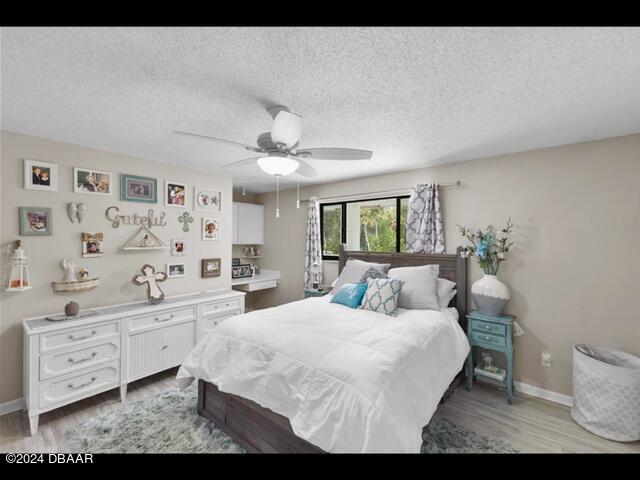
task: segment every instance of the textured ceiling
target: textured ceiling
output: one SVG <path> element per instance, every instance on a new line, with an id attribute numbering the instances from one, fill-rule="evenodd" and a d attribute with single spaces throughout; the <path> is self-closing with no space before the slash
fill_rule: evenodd
<path id="1" fill-rule="evenodd" d="M 374 150 L 372 161 L 346 162 L 315 161 L 321 174 L 311 184 L 632 133 L 640 131 L 640 28 L 3 28 L 1 34 L 2 128 L 10 130 L 206 170 L 216 170 L 226 163 L 250 156 L 241 149 L 171 135 L 172 130 L 184 130 L 254 144 L 258 134 L 270 129 L 271 119 L 265 108 L 282 103 L 303 116 L 302 147 L 338 146 Z M 233 171 L 235 185 L 254 192 L 274 190 L 274 182 L 254 166 Z M 283 182 L 285 187 L 296 181 L 293 175 Z"/>

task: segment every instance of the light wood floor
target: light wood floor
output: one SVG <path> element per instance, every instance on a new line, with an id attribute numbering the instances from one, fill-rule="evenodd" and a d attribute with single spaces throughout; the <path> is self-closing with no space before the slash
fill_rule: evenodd
<path id="1" fill-rule="evenodd" d="M 524 452 L 613 452 L 640 453 L 640 442 L 628 443 L 619 443 L 606 440 L 589 433 L 571 420 L 568 408 L 542 400 L 516 394 L 513 405 L 508 405 L 502 392 L 490 386 L 476 384 L 470 393 L 460 386 L 438 410 L 442 415 L 455 423 L 478 433 L 505 440 Z M 41 415 L 38 434 L 32 438 L 28 433 L 28 422 L 23 412 L 17 412 L 0 417 L 0 452 L 65 452 L 64 429 L 104 412 L 121 408 L 117 389 Z M 129 384 L 127 402 L 133 402 L 175 386 L 175 369 Z"/>

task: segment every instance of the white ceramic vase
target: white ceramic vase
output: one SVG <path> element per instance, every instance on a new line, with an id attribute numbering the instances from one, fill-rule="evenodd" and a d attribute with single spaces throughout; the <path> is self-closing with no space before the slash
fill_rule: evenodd
<path id="1" fill-rule="evenodd" d="M 479 313 L 492 316 L 500 316 L 504 311 L 510 298 L 510 291 L 506 284 L 497 279 L 496 275 L 485 274 L 482 278 L 473 283 L 471 289 L 472 297 Z"/>

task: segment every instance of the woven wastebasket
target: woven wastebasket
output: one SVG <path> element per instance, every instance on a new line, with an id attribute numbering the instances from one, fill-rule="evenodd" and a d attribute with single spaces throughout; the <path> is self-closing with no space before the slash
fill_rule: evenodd
<path id="1" fill-rule="evenodd" d="M 628 442 L 640 440 L 640 357 L 618 350 L 592 345 L 578 344 L 573 347 L 573 406 L 571 412 L 572 418 L 584 428 L 597 435 L 615 441 Z"/>

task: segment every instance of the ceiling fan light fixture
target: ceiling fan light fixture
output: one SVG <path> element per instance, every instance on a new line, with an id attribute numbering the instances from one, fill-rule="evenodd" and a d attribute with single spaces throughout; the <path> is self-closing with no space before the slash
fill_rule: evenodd
<path id="1" fill-rule="evenodd" d="M 299 162 L 294 159 L 288 157 L 274 156 L 270 156 L 257 159 L 257 163 L 262 170 L 270 175 L 279 176 L 285 176 L 293 173 L 299 168 Z"/>

